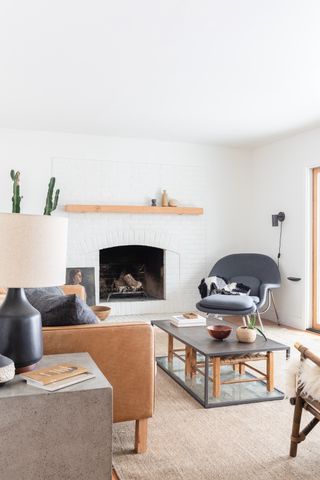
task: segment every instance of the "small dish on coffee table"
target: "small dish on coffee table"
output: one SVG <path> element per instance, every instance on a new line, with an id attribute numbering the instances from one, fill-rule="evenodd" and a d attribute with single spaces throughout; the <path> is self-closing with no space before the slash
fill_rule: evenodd
<path id="1" fill-rule="evenodd" d="M 207 327 L 208 332 L 210 336 L 217 340 L 223 340 L 229 336 L 232 330 L 232 327 L 227 325 L 211 325 Z"/>

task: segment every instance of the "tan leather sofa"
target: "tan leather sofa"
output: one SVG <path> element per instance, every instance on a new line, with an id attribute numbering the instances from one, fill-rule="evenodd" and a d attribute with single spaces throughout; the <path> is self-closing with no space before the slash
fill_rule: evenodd
<path id="1" fill-rule="evenodd" d="M 113 422 L 135 421 L 135 451 L 140 454 L 147 450 L 147 420 L 153 415 L 154 401 L 154 340 L 153 329 L 149 324 L 141 323 L 108 323 L 99 323 L 101 324 L 58 327 L 43 327 L 44 353 L 49 354 L 88 352 L 106 377 L 113 387 Z M 63 287 L 65 294 L 75 293 L 84 299 L 84 291 L 82 286 L 67 286 Z"/>

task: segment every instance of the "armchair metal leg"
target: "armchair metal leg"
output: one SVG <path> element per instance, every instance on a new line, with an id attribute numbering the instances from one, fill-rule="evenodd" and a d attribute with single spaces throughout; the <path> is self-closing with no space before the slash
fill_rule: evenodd
<path id="1" fill-rule="evenodd" d="M 262 321 L 259 311 L 257 310 L 256 314 L 257 314 L 259 324 L 262 330 L 263 331 L 264 331 L 264 327 Z"/>
<path id="2" fill-rule="evenodd" d="M 246 320 L 246 318 L 244 315 L 242 318 L 244 328 L 245 327 L 247 326 Z"/>
<path id="3" fill-rule="evenodd" d="M 280 321 L 278 313 L 275 302 L 274 297 L 272 290 L 270 290 L 270 295 L 274 309 L 278 325 L 280 325 Z"/>
<path id="4" fill-rule="evenodd" d="M 207 316 L 209 321 L 210 320 L 223 320 L 223 316 L 219 314 L 216 314 L 210 313 Z"/>

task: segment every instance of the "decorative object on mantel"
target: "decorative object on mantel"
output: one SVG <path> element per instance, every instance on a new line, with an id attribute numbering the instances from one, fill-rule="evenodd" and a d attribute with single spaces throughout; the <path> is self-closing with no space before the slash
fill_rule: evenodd
<path id="1" fill-rule="evenodd" d="M 257 316 L 254 314 L 250 316 L 249 317 L 249 318 L 246 326 L 241 326 L 237 328 L 236 333 L 237 338 L 239 342 L 244 343 L 254 343 L 256 339 L 257 331 L 263 336 L 266 341 L 267 341 L 267 339 L 264 333 L 261 329 L 256 326 L 256 320 Z"/>
<path id="2" fill-rule="evenodd" d="M 124 205 L 92 205 L 72 204 L 68 204 L 64 206 L 64 210 L 70 213 L 118 213 L 141 214 L 164 214 L 187 215 L 202 215 L 204 212 L 203 208 L 195 207 L 178 207 L 174 208 L 170 207 L 162 207 L 158 206 L 154 207 L 150 206 Z"/>
<path id="3" fill-rule="evenodd" d="M 163 190 L 162 195 L 162 207 L 168 207 L 168 196 L 166 190 Z"/>
<path id="4" fill-rule="evenodd" d="M 178 205 L 178 204 L 177 200 L 173 199 L 170 199 L 169 202 L 169 207 L 177 207 Z"/>
<path id="5" fill-rule="evenodd" d="M 9 358 L 5 356 L 1 355 L 0 356 L 0 386 L 4 385 L 6 383 L 14 378 L 15 374 L 15 366 L 13 361 Z"/>
<path id="6" fill-rule="evenodd" d="M 24 288 L 44 287 L 63 284 L 65 277 L 67 242 L 67 218 L 53 217 L 42 215 L 33 215 L 0 213 L 0 285 L 8 288 L 6 297 L 0 308 L 0 352 L 14 361 L 18 373 L 33 369 L 43 355 L 41 314 L 27 300 Z"/>
<path id="7" fill-rule="evenodd" d="M 44 211 L 44 215 L 51 215 L 52 211 L 54 211 L 56 208 L 58 204 L 60 189 L 56 189 L 55 195 L 54 193 L 55 181 L 56 181 L 55 177 L 51 177 L 48 185 L 48 189 Z"/>
<path id="8" fill-rule="evenodd" d="M 111 312 L 111 307 L 109 307 L 101 305 L 93 305 L 95 306 L 91 306 L 91 308 L 93 312 L 101 322 L 107 319 Z"/>
<path id="9" fill-rule="evenodd" d="M 157 205 L 157 199 L 151 199 L 151 205 L 152 207 L 156 207 Z"/>
<path id="10" fill-rule="evenodd" d="M 20 213 L 20 207 L 21 199 L 23 198 L 20 194 L 20 172 L 18 171 L 16 172 L 12 169 L 10 172 L 10 176 L 13 182 L 13 186 L 12 207 L 12 213 Z"/>

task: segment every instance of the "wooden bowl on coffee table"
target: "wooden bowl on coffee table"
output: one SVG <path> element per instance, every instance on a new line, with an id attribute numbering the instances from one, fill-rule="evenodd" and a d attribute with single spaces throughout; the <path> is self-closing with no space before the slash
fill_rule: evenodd
<path id="1" fill-rule="evenodd" d="M 221 341 L 229 336 L 232 330 L 232 327 L 227 325 L 212 325 L 207 327 L 208 332 L 210 336 L 217 340 L 221 340 Z"/>
<path id="2" fill-rule="evenodd" d="M 111 312 L 111 307 L 109 307 L 101 305 L 93 305 L 95 306 L 91 306 L 91 308 L 93 312 L 101 322 L 107 319 Z"/>

